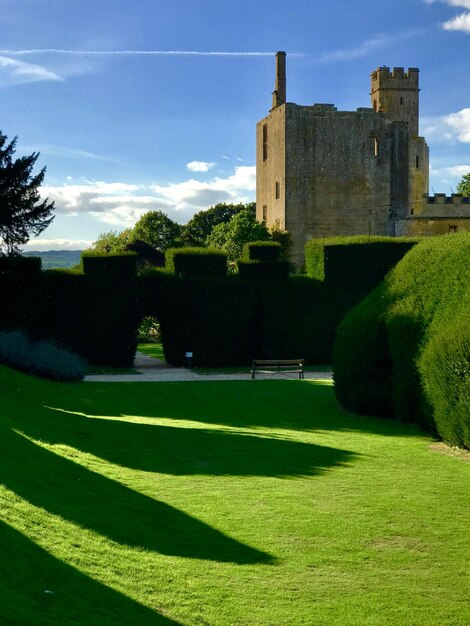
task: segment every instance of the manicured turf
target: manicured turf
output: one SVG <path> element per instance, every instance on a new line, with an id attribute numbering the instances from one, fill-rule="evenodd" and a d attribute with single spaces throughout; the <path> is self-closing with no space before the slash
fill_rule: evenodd
<path id="1" fill-rule="evenodd" d="M 178 624 L 187 626 L 440 625 L 470 624 L 468 535 L 470 476 L 468 455 L 450 456 L 432 448 L 432 442 L 414 428 L 374 418 L 361 418 L 339 409 L 330 384 L 297 380 L 166 383 L 88 383 L 62 384 L 34 379 L 0 367 L 0 624 L 131 626 Z"/>
<path id="2" fill-rule="evenodd" d="M 158 359 L 165 361 L 165 356 L 164 356 L 162 344 L 152 343 L 142 343 L 138 345 L 138 350 L 143 353 Z"/>

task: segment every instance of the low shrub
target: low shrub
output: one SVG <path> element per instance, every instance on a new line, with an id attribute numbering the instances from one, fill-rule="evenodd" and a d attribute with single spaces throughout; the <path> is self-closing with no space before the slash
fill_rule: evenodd
<path id="1" fill-rule="evenodd" d="M 0 331 L 0 363 L 21 371 L 42 377 L 62 381 L 75 381 L 82 380 L 86 373 L 86 366 L 85 361 L 75 354 L 49 341 L 31 341 L 24 333 L 17 331 Z"/>

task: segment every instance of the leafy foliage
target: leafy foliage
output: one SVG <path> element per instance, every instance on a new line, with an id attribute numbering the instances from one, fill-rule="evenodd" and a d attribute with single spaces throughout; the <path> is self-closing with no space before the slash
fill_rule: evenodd
<path id="1" fill-rule="evenodd" d="M 228 223 L 234 216 L 242 211 L 248 211 L 255 214 L 255 202 L 247 204 L 235 204 L 219 203 L 206 210 L 200 211 L 194 215 L 190 221 L 183 227 L 181 238 L 185 246 L 204 246 L 207 239 L 216 225 Z"/>
<path id="2" fill-rule="evenodd" d="M 14 156 L 17 140 L 16 136 L 9 144 L 7 136 L 0 131 L 0 253 L 15 254 L 19 253 L 19 247 L 28 242 L 31 235 L 38 236 L 53 220 L 52 212 L 55 204 L 47 199 L 41 201 L 39 188 L 43 182 L 45 174 L 45 167 L 36 175 L 32 174 L 34 166 L 39 156 L 39 152 L 15 159 Z"/>
<path id="3" fill-rule="evenodd" d="M 206 240 L 206 246 L 213 247 L 222 250 L 227 254 L 229 260 L 234 261 L 241 256 L 244 244 L 253 241 L 265 241 L 269 240 L 269 232 L 264 223 L 258 222 L 253 212 L 248 210 L 244 210 L 237 213 L 229 222 L 216 225 Z"/>
<path id="4" fill-rule="evenodd" d="M 463 194 L 463 196 L 470 197 L 470 173 L 466 173 L 468 174 L 463 175 L 461 180 L 460 181 L 457 185 L 457 193 Z"/>
<path id="5" fill-rule="evenodd" d="M 167 249 L 174 246 L 181 234 L 181 226 L 169 218 L 166 214 L 161 211 L 150 211 L 142 216 L 135 225 L 132 232 L 132 237 L 133 241 L 139 240 L 144 242 L 162 253 Z"/>
<path id="6" fill-rule="evenodd" d="M 87 251 L 93 252 L 97 254 L 116 254 L 125 252 L 128 246 L 133 240 L 133 232 L 130 228 L 119 232 L 117 231 L 110 231 L 100 234 L 97 239 Z"/>

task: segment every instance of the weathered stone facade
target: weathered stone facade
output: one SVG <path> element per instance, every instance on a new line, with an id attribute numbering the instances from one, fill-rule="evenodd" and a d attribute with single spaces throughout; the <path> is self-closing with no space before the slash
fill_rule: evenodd
<path id="1" fill-rule="evenodd" d="M 418 216 L 425 215 L 434 201 L 427 197 L 429 182 L 429 152 L 425 139 L 419 136 L 419 70 L 411 67 L 406 73 L 403 68 L 379 68 L 371 74 L 371 108 L 360 108 L 356 111 L 339 111 L 331 104 L 304 106 L 286 102 L 286 85 L 285 52 L 276 54 L 276 80 L 271 112 L 257 124 L 257 218 L 270 226 L 290 231 L 292 242 L 292 261 L 299 267 L 303 264 L 305 242 L 314 237 L 363 234 L 382 235 L 416 234 L 430 229 L 421 228 Z M 436 205 L 448 208 L 446 203 L 438 201 Z"/>

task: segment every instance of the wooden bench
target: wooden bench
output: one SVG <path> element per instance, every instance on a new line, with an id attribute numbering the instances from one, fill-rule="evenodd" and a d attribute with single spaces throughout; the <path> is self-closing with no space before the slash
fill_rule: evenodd
<path id="1" fill-rule="evenodd" d="M 257 373 L 265 373 L 274 374 L 293 373 L 298 374 L 300 379 L 304 379 L 304 359 L 274 360 L 267 360 L 255 359 L 253 361 L 251 375 L 254 380 Z"/>

